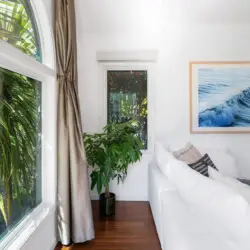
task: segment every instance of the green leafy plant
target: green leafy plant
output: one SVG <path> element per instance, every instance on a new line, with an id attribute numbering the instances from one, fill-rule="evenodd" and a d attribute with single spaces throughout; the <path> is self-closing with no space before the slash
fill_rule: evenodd
<path id="1" fill-rule="evenodd" d="M 41 96 L 35 81 L 26 77 L 4 69 L 0 69 L 0 83 L 1 87 L 0 110 L 0 196 L 0 211 L 1 211 L 7 227 L 12 224 L 13 206 L 18 200 L 19 206 L 22 206 L 22 202 L 26 197 L 31 196 L 35 186 L 36 170 L 36 159 L 38 140 L 40 140 L 38 135 L 39 131 L 39 112 L 37 106 Z"/>
<path id="2" fill-rule="evenodd" d="M 99 194 L 101 193 L 103 188 L 105 188 L 105 197 L 110 197 L 109 188 L 110 180 L 117 179 L 118 185 L 121 180 L 123 183 L 127 175 L 128 165 L 137 162 L 142 157 L 141 149 L 143 145 L 137 134 L 136 135 L 137 123 L 134 121 L 129 121 L 129 122 L 117 124 L 113 123 L 106 125 L 103 129 L 104 133 L 89 134 L 85 133 L 84 136 L 84 142 L 87 159 L 88 163 L 93 169 L 91 176 L 91 187 L 92 191 L 96 186 Z"/>
<path id="3" fill-rule="evenodd" d="M 39 137 L 39 113 L 37 107 L 40 98 L 40 92 L 35 80 L 26 77 L 10 71 L 0 68 L 0 213 L 0 227 L 1 225 L 1 215 L 7 227 L 12 224 L 14 214 L 21 211 L 15 207 L 23 207 L 24 200 L 33 195 L 36 183 L 36 154 Z M 34 31 L 34 23 L 32 22 L 30 8 L 28 1 L 24 0 L 0 0 L 0 39 L 5 41 L 27 54 L 40 60 L 40 51 L 39 38 Z"/>
<path id="4" fill-rule="evenodd" d="M 5 41 L 24 52 L 24 53 L 36 58 L 41 59 L 40 52 L 40 47 L 38 33 L 34 31 L 35 24 L 30 17 L 32 17 L 32 13 L 28 1 L 24 0 L 0 0 L 0 39 Z"/>

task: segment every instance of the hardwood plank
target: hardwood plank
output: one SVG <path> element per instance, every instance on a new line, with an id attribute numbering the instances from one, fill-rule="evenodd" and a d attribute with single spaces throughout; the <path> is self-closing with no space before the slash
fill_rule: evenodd
<path id="1" fill-rule="evenodd" d="M 104 218 L 99 216 L 99 210 L 98 201 L 92 201 L 93 214 L 96 236 L 95 240 L 81 244 L 76 244 L 71 247 L 73 248 L 61 248 L 58 244 L 56 250 L 62 249 L 67 250 L 95 249 L 98 250 L 159 250 L 161 249 L 151 212 L 148 202 L 138 202 L 116 201 L 116 215 L 111 217 Z"/>

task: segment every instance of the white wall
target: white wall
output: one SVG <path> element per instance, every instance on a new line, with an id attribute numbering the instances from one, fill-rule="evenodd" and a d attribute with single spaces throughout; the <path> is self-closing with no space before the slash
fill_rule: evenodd
<path id="1" fill-rule="evenodd" d="M 20 250 L 54 250 L 56 245 L 58 241 L 56 235 L 56 223 L 54 214 L 50 214 L 39 226 L 26 242 Z"/>
<path id="2" fill-rule="evenodd" d="M 77 6 L 78 46 L 79 86 L 82 117 L 84 132 L 99 132 L 101 127 L 100 120 L 102 109 L 101 96 L 103 92 L 99 78 L 98 64 L 96 60 L 96 50 L 127 50 L 156 49 L 159 53 L 157 65 L 157 79 L 155 83 L 156 93 L 155 136 L 170 143 L 180 140 L 189 140 L 207 146 L 229 147 L 237 155 L 241 150 L 246 156 L 249 150 L 250 135 L 189 135 L 189 78 L 188 71 L 189 61 L 224 60 L 250 60 L 250 2 L 246 0 L 199 0 L 177 0 L 173 1 L 167 0 L 108 0 L 104 1 L 92 0 L 76 0 Z M 151 155 L 146 155 L 141 162 L 129 168 L 128 177 L 124 185 L 117 186 L 113 183 L 111 189 L 117 194 L 118 199 L 131 200 L 147 200 L 147 170 Z M 250 176 L 250 167 L 245 167 L 244 174 Z"/>
<path id="3" fill-rule="evenodd" d="M 49 0 L 42 0 L 44 3 L 47 10 L 47 13 L 49 18 L 51 22 L 52 25 L 53 8 L 53 2 L 55 1 Z"/>

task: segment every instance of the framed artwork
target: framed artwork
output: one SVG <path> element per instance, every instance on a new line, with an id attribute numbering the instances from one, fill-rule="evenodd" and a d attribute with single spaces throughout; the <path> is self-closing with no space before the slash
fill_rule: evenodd
<path id="1" fill-rule="evenodd" d="M 250 133 L 250 62 L 190 62 L 190 133 Z"/>

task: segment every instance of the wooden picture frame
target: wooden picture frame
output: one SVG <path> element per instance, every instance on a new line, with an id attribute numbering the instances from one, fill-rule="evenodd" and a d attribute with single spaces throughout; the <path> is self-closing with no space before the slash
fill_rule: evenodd
<path id="1" fill-rule="evenodd" d="M 190 62 L 189 67 L 189 85 L 190 105 L 190 133 L 195 134 L 199 134 L 208 133 L 212 134 L 227 133 L 250 133 L 250 61 L 235 62 Z"/>

